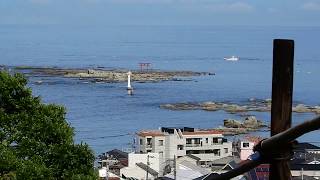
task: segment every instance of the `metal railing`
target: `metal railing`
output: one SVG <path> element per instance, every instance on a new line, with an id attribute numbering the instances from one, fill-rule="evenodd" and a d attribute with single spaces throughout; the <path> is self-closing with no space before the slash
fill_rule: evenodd
<path id="1" fill-rule="evenodd" d="M 202 145 L 200 144 L 186 144 L 186 147 L 200 147 Z"/>
<path id="2" fill-rule="evenodd" d="M 152 144 L 148 144 L 147 143 L 146 148 L 152 148 Z"/>
<path id="3" fill-rule="evenodd" d="M 211 150 L 211 148 L 219 146 L 220 148 L 223 144 L 224 145 L 228 143 L 214 143 L 210 144 L 186 144 L 185 147 L 197 147 L 210 148 Z"/>

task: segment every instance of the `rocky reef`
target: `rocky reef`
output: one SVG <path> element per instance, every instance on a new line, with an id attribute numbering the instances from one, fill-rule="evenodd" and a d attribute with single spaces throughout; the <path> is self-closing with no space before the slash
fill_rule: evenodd
<path id="1" fill-rule="evenodd" d="M 36 67 L 22 66 L 18 66 L 13 68 L 15 70 L 31 76 L 60 76 L 68 78 L 77 78 L 81 80 L 87 80 L 91 82 L 123 82 L 127 81 L 127 72 L 130 70 L 124 69 L 117 69 L 97 68 L 93 69 L 79 68 L 68 68 L 46 67 Z M 196 76 L 209 75 L 214 75 L 214 73 L 203 72 L 183 71 L 169 71 L 151 70 L 146 71 L 131 71 L 132 73 L 131 77 L 132 81 L 141 82 L 149 82 L 172 81 L 188 81 L 190 77 Z"/>
<path id="2" fill-rule="evenodd" d="M 251 132 L 258 131 L 269 131 L 269 125 L 268 125 L 264 123 L 260 120 L 256 119 L 256 117 L 254 116 L 247 116 L 243 120 L 227 119 L 223 120 L 224 126 L 222 127 L 214 128 L 214 130 L 218 130 L 219 131 L 223 134 L 227 136 L 231 136 L 241 134 L 247 134 Z"/>
<path id="3" fill-rule="evenodd" d="M 268 126 L 261 121 L 262 120 L 257 120 L 255 116 L 249 116 L 245 118 L 243 122 L 239 121 L 240 120 L 229 119 L 225 119 L 224 122 L 224 127 L 229 128 L 240 128 L 253 129 L 257 129 L 266 127 Z"/>
<path id="4" fill-rule="evenodd" d="M 172 110 L 196 110 L 215 111 L 222 110 L 232 114 L 238 113 L 257 112 L 267 112 L 271 111 L 271 99 L 267 99 L 263 100 L 254 98 L 249 98 L 248 101 L 240 103 L 222 102 L 213 102 L 215 101 L 197 103 L 191 102 L 182 103 L 166 104 L 160 105 L 160 108 Z M 301 113 L 311 113 L 320 114 L 320 106 L 312 106 L 299 103 L 294 103 L 293 105 L 292 112 Z"/>

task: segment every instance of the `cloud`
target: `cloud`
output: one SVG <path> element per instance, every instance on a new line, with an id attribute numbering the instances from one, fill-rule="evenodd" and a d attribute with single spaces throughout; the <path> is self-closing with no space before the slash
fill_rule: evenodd
<path id="1" fill-rule="evenodd" d="M 309 3 L 306 3 L 302 5 L 302 9 L 309 11 L 320 11 L 320 3 L 311 2 L 307 2 Z"/>

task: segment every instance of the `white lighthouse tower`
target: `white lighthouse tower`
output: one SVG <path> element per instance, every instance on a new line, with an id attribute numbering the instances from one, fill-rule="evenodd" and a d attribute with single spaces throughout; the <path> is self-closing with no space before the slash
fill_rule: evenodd
<path id="1" fill-rule="evenodd" d="M 127 90 L 129 95 L 133 95 L 133 87 L 131 85 L 131 78 L 132 72 L 130 71 L 127 73 L 128 77 L 128 81 Z"/>

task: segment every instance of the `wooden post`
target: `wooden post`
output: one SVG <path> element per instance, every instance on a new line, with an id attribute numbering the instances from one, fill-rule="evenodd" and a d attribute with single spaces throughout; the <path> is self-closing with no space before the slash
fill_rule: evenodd
<path id="1" fill-rule="evenodd" d="M 271 120 L 271 136 L 279 133 L 291 127 L 292 100 L 293 80 L 293 71 L 294 49 L 294 41 L 292 40 L 274 39 L 273 60 L 273 67 L 272 90 L 272 97 Z M 287 180 L 291 178 L 291 174 L 289 166 L 287 160 L 280 160 L 271 162 L 270 167 L 270 175 L 269 179 Z M 285 148 L 273 147 L 278 149 L 276 150 L 285 156 L 289 154 L 291 149 Z"/>

